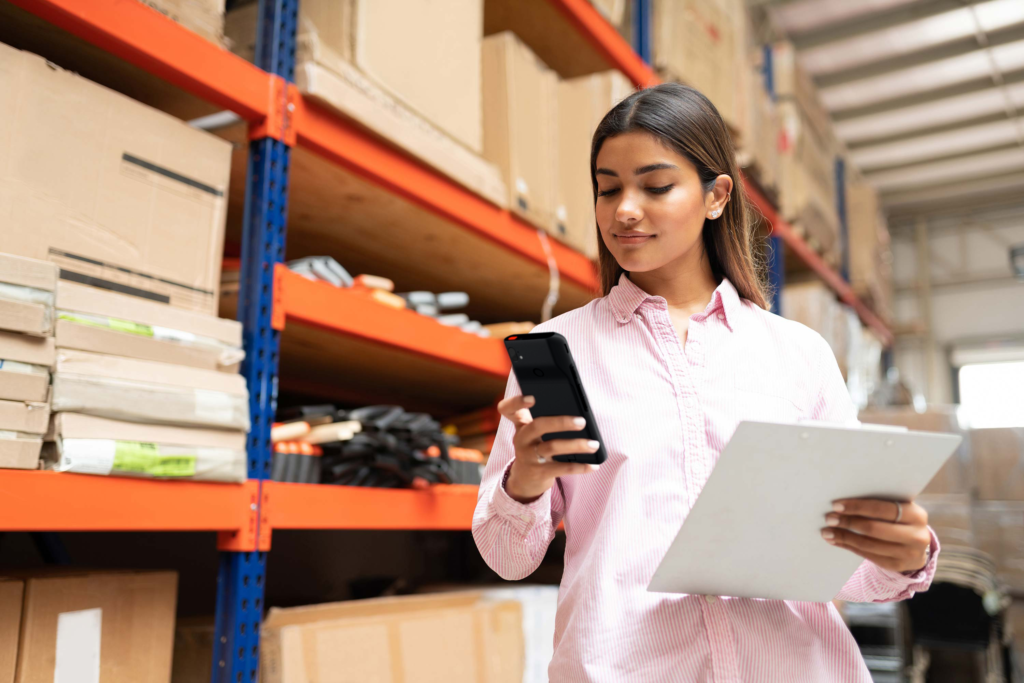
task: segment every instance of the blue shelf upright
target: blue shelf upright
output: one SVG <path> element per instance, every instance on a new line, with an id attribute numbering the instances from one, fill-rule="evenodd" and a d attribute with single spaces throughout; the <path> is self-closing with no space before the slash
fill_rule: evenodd
<path id="1" fill-rule="evenodd" d="M 249 478 L 262 481 L 269 478 L 271 458 L 270 433 L 276 409 L 280 333 L 271 326 L 274 285 L 274 264 L 284 261 L 291 144 L 295 144 L 290 123 L 295 61 L 298 0 L 259 0 L 256 65 L 276 77 L 272 91 L 272 115 L 258 127 L 250 127 L 250 136 L 237 319 L 243 323 L 243 342 L 246 355 L 242 369 L 249 387 L 251 427 L 247 446 Z M 258 680 L 259 644 L 267 554 L 260 540 L 263 536 L 257 528 L 255 549 L 221 551 L 219 574 L 212 679 L 213 683 L 254 683 Z"/>
<path id="2" fill-rule="evenodd" d="M 785 264 L 784 242 L 781 238 L 773 234 L 769 239 L 768 262 L 768 270 L 769 282 L 772 298 L 772 312 L 778 315 L 782 315 L 781 297 L 784 284 Z M 766 92 L 774 102 L 776 98 L 774 83 L 773 50 L 770 44 L 763 47 L 762 71 L 763 83 Z"/>
<path id="3" fill-rule="evenodd" d="M 633 48 L 645 63 L 651 64 L 653 55 L 653 35 L 652 31 L 653 19 L 652 0 L 634 0 L 632 10 Z"/>

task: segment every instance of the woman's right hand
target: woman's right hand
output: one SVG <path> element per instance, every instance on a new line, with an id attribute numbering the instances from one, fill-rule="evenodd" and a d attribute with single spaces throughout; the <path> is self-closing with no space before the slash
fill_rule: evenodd
<path id="1" fill-rule="evenodd" d="M 515 396 L 504 400 L 498 404 L 498 411 L 515 425 L 514 445 L 515 455 L 505 486 L 506 493 L 519 502 L 527 504 L 536 500 L 553 486 L 556 477 L 587 473 L 597 470 L 599 466 L 582 463 L 569 463 L 552 460 L 554 456 L 564 454 L 591 453 L 598 451 L 599 443 L 585 438 L 542 441 L 542 436 L 549 433 L 583 430 L 586 423 L 583 417 L 562 416 L 533 418 L 528 410 L 536 403 L 532 396 Z"/>

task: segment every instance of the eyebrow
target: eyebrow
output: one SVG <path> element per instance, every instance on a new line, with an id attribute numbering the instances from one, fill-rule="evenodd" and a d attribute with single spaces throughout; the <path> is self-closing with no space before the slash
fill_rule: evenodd
<path id="1" fill-rule="evenodd" d="M 635 169 L 634 174 L 638 176 L 658 170 L 673 169 L 678 169 L 678 166 L 668 163 L 655 163 Z M 619 177 L 615 171 L 605 168 L 599 168 L 595 170 L 595 175 L 606 175 L 614 177 Z"/>

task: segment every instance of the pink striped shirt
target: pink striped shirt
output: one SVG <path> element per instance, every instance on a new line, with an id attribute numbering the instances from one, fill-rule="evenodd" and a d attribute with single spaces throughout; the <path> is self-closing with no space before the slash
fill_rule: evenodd
<path id="1" fill-rule="evenodd" d="M 481 487 L 473 525 L 474 538 L 486 562 L 504 579 L 519 580 L 536 570 L 563 519 L 567 537 L 550 674 L 552 682 L 620 683 L 627 681 L 746 683 L 798 682 L 871 682 L 857 646 L 833 604 L 791 602 L 647 593 L 647 585 L 710 474 L 723 447 L 741 420 L 788 421 L 805 418 L 844 423 L 857 415 L 829 346 L 816 332 L 743 301 L 730 281 L 724 279 L 704 312 L 692 316 L 684 349 L 671 322 L 665 298 L 648 295 L 624 275 L 609 295 L 538 326 L 535 331 L 557 331 L 567 338 L 605 443 L 608 459 L 597 472 L 557 480 L 556 487 L 526 506 L 508 497 L 500 483 L 514 456 L 512 422 L 502 419 Z M 865 561 L 837 597 L 851 602 L 903 600 L 930 585 L 939 548 L 933 533 L 932 560 L 914 576 L 891 572 Z M 505 396 L 521 394 L 513 374 Z"/>

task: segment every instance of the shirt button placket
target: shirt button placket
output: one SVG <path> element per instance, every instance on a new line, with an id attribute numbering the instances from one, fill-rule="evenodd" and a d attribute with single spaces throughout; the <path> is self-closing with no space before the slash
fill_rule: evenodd
<path id="1" fill-rule="evenodd" d="M 726 603 L 715 596 L 708 595 L 701 606 L 712 652 L 712 660 L 713 680 L 717 683 L 742 683 L 739 676 L 737 654 L 734 640 L 729 621 Z"/>

